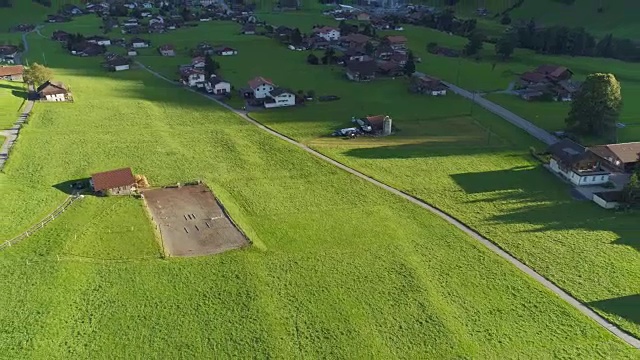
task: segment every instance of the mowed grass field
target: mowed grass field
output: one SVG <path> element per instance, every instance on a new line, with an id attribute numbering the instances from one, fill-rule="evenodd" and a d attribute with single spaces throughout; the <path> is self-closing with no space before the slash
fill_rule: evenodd
<path id="1" fill-rule="evenodd" d="M 0 179 L 0 237 L 5 238 L 19 232 L 66 197 L 59 184 L 99 171 L 128 165 L 157 185 L 195 179 L 205 180 L 254 244 L 252 248 L 211 257 L 163 260 L 151 225 L 139 200 L 128 198 L 99 198 L 87 196 L 48 227 L 18 245 L 0 253 L 1 286 L 4 296 L 0 297 L 0 347 L 8 358 L 129 357 L 256 357 L 417 358 L 515 358 L 524 357 L 633 358 L 637 353 L 462 233 L 422 209 L 381 190 L 264 133 L 207 100 L 155 78 L 140 70 L 114 74 L 102 73 L 98 59 L 69 58 L 57 44 L 32 36 L 32 46 L 45 52 L 57 78 L 73 87 L 74 104 L 39 104 Z"/>
<path id="2" fill-rule="evenodd" d="M 22 107 L 26 97 L 26 89 L 23 83 L 7 81 L 0 81 L 0 130 L 11 128 L 13 124 L 17 119 L 19 112 Z"/>
<path id="3" fill-rule="evenodd" d="M 404 79 L 381 79 L 369 84 L 352 83 L 345 80 L 339 67 L 308 66 L 304 61 L 306 53 L 290 51 L 272 41 L 258 37 L 236 35 L 237 24 L 214 24 L 216 35 L 203 35 L 205 27 L 151 37 L 155 43 L 181 43 L 188 47 L 202 40 L 229 45 L 239 49 L 239 56 L 220 58 L 222 74 L 238 87 L 245 86 L 246 81 L 258 75 L 272 78 L 276 84 L 294 89 L 314 90 L 319 94 L 337 94 L 343 99 L 332 103 L 309 103 L 302 108 L 257 112 L 251 115 L 264 123 L 368 174 L 433 203 L 471 225 L 610 319 L 636 335 L 640 334 L 637 318 L 640 288 L 636 280 L 640 272 L 637 215 L 606 211 L 589 202 L 581 203 L 571 199 L 570 188 L 538 166 L 528 154 L 529 145 L 542 150 L 541 145 L 500 119 L 453 95 L 441 99 L 408 94 Z M 327 136 L 336 128 L 349 126 L 351 117 L 380 113 L 392 116 L 398 133 L 390 138 L 347 141 Z M 189 60 L 185 49 L 177 58 L 163 58 L 149 50 L 138 59 L 156 70 L 171 76 L 179 64 Z M 426 69 L 435 63 L 427 58 L 420 66 Z M 478 78 L 475 86 L 483 86 L 483 81 Z M 545 114 L 539 116 L 546 122 Z"/>

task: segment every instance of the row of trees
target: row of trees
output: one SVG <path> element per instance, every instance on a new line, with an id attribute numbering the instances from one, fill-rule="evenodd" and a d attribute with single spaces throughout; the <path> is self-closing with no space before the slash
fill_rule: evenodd
<path id="1" fill-rule="evenodd" d="M 11 0 L 0 0 L 0 8 L 11 8 L 12 6 L 13 5 Z"/>
<path id="2" fill-rule="evenodd" d="M 632 40 L 628 39 L 616 38 L 609 34 L 598 41 L 594 36 L 581 27 L 571 28 L 564 26 L 555 26 L 543 28 L 539 28 L 533 19 L 527 23 L 516 27 L 517 41 L 520 47 L 529 49 L 543 53 L 561 55 L 584 56 L 589 56 L 613 58 L 629 61 L 640 61 L 640 47 L 635 44 Z"/>

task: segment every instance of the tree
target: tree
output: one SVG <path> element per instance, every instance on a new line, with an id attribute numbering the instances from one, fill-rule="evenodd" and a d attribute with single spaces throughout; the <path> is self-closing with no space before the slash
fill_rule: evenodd
<path id="1" fill-rule="evenodd" d="M 332 48 L 330 47 L 326 49 L 324 55 L 322 59 L 322 63 L 326 65 L 327 64 L 331 64 L 334 62 L 335 58 L 335 50 Z"/>
<path id="2" fill-rule="evenodd" d="M 495 52 L 503 61 L 507 59 L 511 56 L 515 49 L 517 40 L 513 34 L 505 34 L 495 43 Z"/>
<path id="3" fill-rule="evenodd" d="M 620 84 L 613 74 L 596 73 L 588 75 L 574 99 L 568 116 L 565 121 L 569 130 L 584 134 L 599 136 L 609 134 L 616 129 L 617 121 L 622 105 L 622 98 L 620 90 Z"/>
<path id="4" fill-rule="evenodd" d="M 403 72 L 408 76 L 411 76 L 416 70 L 413 53 L 410 50 L 407 55 L 407 60 L 404 66 Z"/>
<path id="5" fill-rule="evenodd" d="M 375 46 L 370 42 L 365 43 L 364 52 L 368 55 L 373 55 L 375 51 Z"/>
<path id="6" fill-rule="evenodd" d="M 311 64 L 312 65 L 317 65 L 319 64 L 319 60 L 317 56 L 315 54 L 311 53 L 310 53 L 307 58 L 307 63 Z"/>
<path id="7" fill-rule="evenodd" d="M 369 36 L 373 36 L 373 29 L 371 25 L 367 23 L 368 24 L 364 24 L 363 29 L 361 32 L 363 35 Z"/>
<path id="8" fill-rule="evenodd" d="M 467 56 L 472 56 L 478 54 L 483 47 L 484 35 L 479 31 L 474 31 L 469 38 L 469 42 L 464 46 L 463 53 Z"/>
<path id="9" fill-rule="evenodd" d="M 640 205 L 640 170 L 637 168 L 631 176 L 629 181 L 624 187 L 622 191 L 622 198 L 623 202 L 629 206 L 633 206 Z"/>
<path id="10" fill-rule="evenodd" d="M 220 67 L 219 63 L 218 63 L 212 59 L 211 55 L 207 54 L 206 56 L 205 54 L 205 66 L 204 68 L 206 77 L 210 79 L 211 76 L 216 74 Z"/>
<path id="11" fill-rule="evenodd" d="M 295 46 L 297 46 L 301 44 L 302 42 L 302 36 L 300 30 L 297 28 L 296 28 L 291 32 L 290 39 L 290 43 Z"/>
<path id="12" fill-rule="evenodd" d="M 505 13 L 499 22 L 503 25 L 510 25 L 512 21 L 508 13 Z"/>
<path id="13" fill-rule="evenodd" d="M 23 78 L 25 83 L 32 84 L 37 87 L 49 80 L 53 78 L 53 72 L 48 68 L 44 66 L 37 63 L 33 63 L 30 67 L 24 70 Z"/>

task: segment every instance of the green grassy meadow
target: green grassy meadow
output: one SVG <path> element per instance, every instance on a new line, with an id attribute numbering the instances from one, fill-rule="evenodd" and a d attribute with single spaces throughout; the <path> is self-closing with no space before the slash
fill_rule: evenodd
<path id="1" fill-rule="evenodd" d="M 163 259 L 141 201 L 134 199 L 85 197 L 51 225 L 20 244 L 0 253 L 1 280 L 0 345 L 8 358 L 129 357 L 286 357 L 389 358 L 393 357 L 508 358 L 528 357 L 633 358 L 636 353 L 482 246 L 429 213 L 265 133 L 205 99 L 160 80 L 139 69 L 110 75 L 99 70 L 99 59 L 70 58 L 57 44 L 31 35 L 32 46 L 45 52 L 57 78 L 73 87 L 74 104 L 39 104 L 0 179 L 0 237 L 7 238 L 34 222 L 66 197 L 62 184 L 98 171 L 129 165 L 156 185 L 201 178 L 208 184 L 254 243 L 252 248 L 216 256 L 191 259 Z M 460 122 L 472 132 L 475 127 L 470 120 Z"/>
<path id="2" fill-rule="evenodd" d="M 0 81 L 0 130 L 11 128 L 13 124 L 17 119 L 26 97 L 26 93 L 24 85 L 20 83 L 8 81 Z"/>

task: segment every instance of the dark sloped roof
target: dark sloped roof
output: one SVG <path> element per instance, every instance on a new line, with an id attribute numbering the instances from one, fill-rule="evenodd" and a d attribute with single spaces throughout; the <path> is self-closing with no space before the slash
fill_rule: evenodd
<path id="1" fill-rule="evenodd" d="M 294 94 L 294 92 L 288 89 L 284 88 L 277 87 L 270 91 L 270 95 L 273 96 L 278 96 L 283 94 L 286 93 Z"/>
<path id="2" fill-rule="evenodd" d="M 93 174 L 92 177 L 93 186 L 95 191 L 99 191 L 111 189 L 120 187 L 125 186 L 129 186 L 135 184 L 135 179 L 130 168 L 124 168 L 120 169 L 104 172 Z"/>
<path id="3" fill-rule="evenodd" d="M 54 82 L 48 81 L 38 87 L 36 91 L 42 95 L 47 95 L 64 94 L 68 92 L 68 90 L 65 85 L 59 82 Z"/>
<path id="4" fill-rule="evenodd" d="M 348 70 L 353 73 L 366 74 L 364 75 L 370 74 L 374 74 L 377 69 L 376 61 L 349 61 L 347 65 Z"/>
<path id="5" fill-rule="evenodd" d="M 564 139 L 552 145 L 548 148 L 547 152 L 558 159 L 560 161 L 567 165 L 573 164 L 585 158 L 589 153 L 585 147 L 568 139 Z"/>

